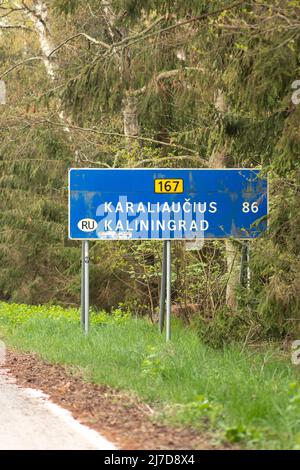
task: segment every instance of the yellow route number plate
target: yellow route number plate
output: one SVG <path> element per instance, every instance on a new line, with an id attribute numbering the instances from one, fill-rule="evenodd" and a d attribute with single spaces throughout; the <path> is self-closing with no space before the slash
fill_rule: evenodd
<path id="1" fill-rule="evenodd" d="M 154 190 L 155 193 L 183 193 L 183 179 L 155 179 L 154 181 L 155 185 Z"/>

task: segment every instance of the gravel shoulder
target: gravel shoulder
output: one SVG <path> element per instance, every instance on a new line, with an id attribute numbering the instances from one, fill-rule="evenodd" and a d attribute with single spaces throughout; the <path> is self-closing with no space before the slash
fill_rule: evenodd
<path id="1" fill-rule="evenodd" d="M 140 402 L 137 398 L 106 386 L 85 382 L 76 375 L 71 374 L 69 369 L 60 365 L 50 364 L 40 359 L 37 355 L 30 353 L 22 353 L 11 349 L 7 352 L 4 366 L 14 378 L 19 386 L 26 388 L 37 389 L 47 394 L 52 402 L 69 411 L 75 419 L 84 425 L 95 430 L 120 449 L 170 450 L 191 449 L 211 449 L 215 448 L 208 436 L 200 433 L 196 430 L 191 428 L 182 428 L 166 426 L 153 421 L 153 412 L 149 406 Z M 10 405 L 10 392 L 0 404 L 2 409 Z M 27 415 L 33 414 L 29 409 L 26 413 L 24 418 L 29 419 Z M 18 409 L 19 416 L 24 416 L 23 410 Z"/>
<path id="2" fill-rule="evenodd" d="M 70 413 L 48 400 L 47 396 L 38 391 L 29 388 L 25 389 L 20 387 L 14 382 L 13 378 L 2 369 L 0 372 L 0 450 L 92 450 L 101 449 L 105 450 L 114 449 L 113 445 L 97 433 L 82 425 L 73 418 Z"/>

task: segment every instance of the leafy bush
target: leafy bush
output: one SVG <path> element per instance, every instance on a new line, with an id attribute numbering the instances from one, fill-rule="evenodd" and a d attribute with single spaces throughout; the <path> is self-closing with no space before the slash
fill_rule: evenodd
<path id="1" fill-rule="evenodd" d="M 68 309 L 55 305 L 50 305 L 34 306 L 30 305 L 0 302 L 0 320 L 8 326 L 14 327 L 36 318 L 65 319 L 67 322 L 76 323 L 80 322 L 80 310 L 76 308 L 68 308 Z M 128 320 L 130 316 L 129 312 L 121 308 L 117 308 L 110 314 L 102 310 L 100 311 L 90 310 L 90 319 L 91 325 L 99 325 L 109 323 L 114 323 L 118 324 Z"/>

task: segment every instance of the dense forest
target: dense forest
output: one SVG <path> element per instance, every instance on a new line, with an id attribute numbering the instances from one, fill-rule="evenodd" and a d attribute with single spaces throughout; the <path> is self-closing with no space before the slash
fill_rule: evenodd
<path id="1" fill-rule="evenodd" d="M 31 304 L 47 303 L 76 306 L 80 303 L 81 242 L 68 240 L 68 169 L 72 167 L 135 168 L 159 167 L 174 168 L 259 168 L 268 175 L 270 206 L 268 232 L 257 241 L 206 241 L 202 247 L 182 241 L 173 242 L 172 293 L 174 314 L 196 325 L 202 337 L 215 346 L 230 340 L 254 341 L 269 338 L 298 337 L 300 315 L 300 0 L 209 1 L 205 0 L 88 0 L 5 0 L 0 2 L 0 78 L 6 85 L 6 103 L 0 106 L 0 299 Z M 147 315 L 154 323 L 157 318 L 162 252 L 162 242 L 115 241 L 91 243 L 91 301 L 94 306 L 107 309 L 123 308 L 137 315 Z"/>

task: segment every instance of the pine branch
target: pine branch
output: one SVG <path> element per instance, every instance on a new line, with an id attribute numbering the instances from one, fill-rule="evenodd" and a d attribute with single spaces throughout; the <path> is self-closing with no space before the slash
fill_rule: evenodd
<path id="1" fill-rule="evenodd" d="M 149 33 L 153 28 L 163 20 L 166 19 L 166 16 L 161 16 L 144 30 L 141 32 L 132 36 L 129 36 L 116 43 L 110 45 L 101 41 L 97 40 L 90 36 L 85 33 L 79 33 L 75 35 L 68 38 L 55 48 L 49 55 L 49 57 L 66 44 L 70 41 L 77 37 L 81 36 L 85 37 L 89 41 L 100 46 L 108 51 L 108 52 L 115 53 L 117 49 L 124 47 L 128 47 L 132 45 L 141 40 L 144 40 L 154 36 L 160 35 L 162 33 L 167 32 L 190 23 L 196 22 L 209 17 L 217 15 L 221 13 L 235 8 L 245 3 L 245 0 L 236 2 L 226 7 L 216 10 L 212 12 L 203 14 L 199 16 L 188 19 L 177 23 L 173 25 L 168 26 L 157 31 L 153 31 Z"/>
<path id="2" fill-rule="evenodd" d="M 201 158 L 197 155 L 181 155 L 179 156 L 171 156 L 152 159 L 145 159 L 140 161 L 134 165 L 132 166 L 135 167 L 139 167 L 146 163 L 152 163 L 164 161 L 181 160 L 190 160 L 198 162 L 196 163 L 201 163 L 202 166 L 206 168 L 209 167 L 209 162 Z"/>
<path id="3" fill-rule="evenodd" d="M 132 45 L 141 40 L 144 40 L 154 36 L 156 36 L 191 23 L 200 21 L 209 17 L 215 16 L 226 11 L 228 11 L 247 3 L 243 0 L 234 3 L 226 7 L 224 7 L 208 13 L 205 13 L 199 16 L 193 17 L 183 21 L 181 21 L 173 25 L 168 26 L 157 31 L 152 32 L 144 35 L 140 37 L 130 40 L 130 37 L 126 38 L 127 40 L 126 42 L 125 39 L 114 45 L 114 48 L 121 47 L 125 44 L 127 48 Z"/>
<path id="4" fill-rule="evenodd" d="M 112 46 L 115 47 L 121 47 L 124 45 L 128 45 L 127 43 L 133 40 L 136 40 L 143 37 L 144 36 L 156 26 L 163 20 L 166 19 L 166 16 L 161 16 L 145 29 L 142 31 L 134 35 L 128 36 L 122 40 Z"/>
<path id="5" fill-rule="evenodd" d="M 82 132 L 88 132 L 100 135 L 103 135 L 119 137 L 130 139 L 139 140 L 172 148 L 180 150 L 184 150 L 189 152 L 195 155 L 198 155 L 198 152 L 192 149 L 186 147 L 179 144 L 170 143 L 146 137 L 134 135 L 126 135 L 122 133 L 116 132 L 105 131 L 101 131 L 95 128 L 86 128 L 74 125 L 68 125 L 69 129 Z M 46 123 L 58 127 L 63 127 L 63 124 L 62 124 L 45 119 L 39 123 Z M 207 166 L 207 162 L 203 159 L 202 160 Z M 200 157 L 199 158 L 201 161 Z"/>

